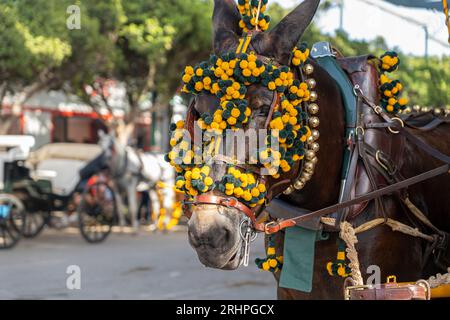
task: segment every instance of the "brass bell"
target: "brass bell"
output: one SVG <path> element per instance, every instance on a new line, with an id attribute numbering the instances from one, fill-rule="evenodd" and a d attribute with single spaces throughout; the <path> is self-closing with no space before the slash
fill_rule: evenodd
<path id="1" fill-rule="evenodd" d="M 440 108 L 435 108 L 434 111 L 435 116 L 436 115 L 440 115 L 442 111 Z"/>
<path id="2" fill-rule="evenodd" d="M 306 159 L 308 160 L 312 160 L 315 156 L 315 152 L 312 150 L 307 150 L 305 154 Z"/>
<path id="3" fill-rule="evenodd" d="M 317 157 L 313 157 L 310 161 L 315 165 L 317 164 L 318 160 L 318 158 Z"/>
<path id="4" fill-rule="evenodd" d="M 415 105 L 414 104 L 413 109 L 415 112 L 419 112 L 421 108 L 419 105 Z"/>
<path id="5" fill-rule="evenodd" d="M 315 79 L 311 78 L 310 78 L 306 80 L 306 82 L 309 88 L 311 89 L 315 88 L 316 84 L 316 83 Z"/>
<path id="6" fill-rule="evenodd" d="M 283 193 L 287 195 L 291 194 L 294 190 L 295 189 L 291 186 L 289 186 Z"/>
<path id="7" fill-rule="evenodd" d="M 312 117 L 309 119 L 309 123 L 312 128 L 315 128 L 319 126 L 320 122 L 318 118 L 319 117 Z"/>
<path id="8" fill-rule="evenodd" d="M 310 101 L 314 102 L 315 101 L 317 100 L 318 96 L 316 92 L 315 91 L 311 91 L 310 94 Z"/>
<path id="9" fill-rule="evenodd" d="M 312 162 L 309 161 L 305 163 L 304 168 L 306 172 L 308 172 L 312 173 L 312 170 L 313 172 L 315 166 L 314 165 Z"/>
<path id="10" fill-rule="evenodd" d="M 310 64 L 306 64 L 303 69 L 307 76 L 308 75 L 309 75 L 313 73 L 314 69 L 314 67 Z"/>
<path id="11" fill-rule="evenodd" d="M 301 179 L 302 177 L 305 181 L 309 181 L 311 179 L 312 175 L 312 174 L 307 172 L 303 172 L 301 176 Z"/>
<path id="12" fill-rule="evenodd" d="M 314 141 L 318 140 L 320 136 L 319 131 L 317 129 L 313 129 L 312 131 L 311 129 L 311 136 L 313 137 Z"/>
<path id="13" fill-rule="evenodd" d="M 308 109 L 309 113 L 313 115 L 318 113 L 319 109 L 319 107 L 316 103 L 312 103 L 308 105 Z"/>
<path id="14" fill-rule="evenodd" d="M 296 190 L 300 190 L 300 189 L 304 188 L 305 184 L 306 183 L 301 182 L 303 181 L 298 180 L 296 182 L 295 180 L 294 187 Z"/>
<path id="15" fill-rule="evenodd" d="M 313 135 L 309 136 L 307 140 L 307 144 L 311 144 L 315 142 L 313 141 L 315 141 L 313 136 L 311 136 Z"/>
<path id="16" fill-rule="evenodd" d="M 319 144 L 316 142 L 314 142 L 311 146 L 311 150 L 315 152 L 315 153 L 319 151 Z"/>
<path id="17" fill-rule="evenodd" d="M 425 107 L 427 106 L 421 108 L 421 112 L 425 112 L 423 113 L 429 112 L 430 108 L 429 110 L 429 107 Z"/>
<path id="18" fill-rule="evenodd" d="M 412 111 L 410 107 L 406 107 L 403 111 L 404 114 L 412 113 L 410 112 Z"/>

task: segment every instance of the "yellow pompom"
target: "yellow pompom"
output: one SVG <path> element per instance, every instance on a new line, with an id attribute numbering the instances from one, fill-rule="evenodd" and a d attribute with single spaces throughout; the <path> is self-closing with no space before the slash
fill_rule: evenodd
<path id="1" fill-rule="evenodd" d="M 259 189 L 255 187 L 255 189 L 254 187 L 251 191 L 251 195 L 254 197 L 259 197 L 260 193 Z"/>
<path id="2" fill-rule="evenodd" d="M 192 75 L 194 74 L 194 70 L 192 66 L 186 66 L 185 70 L 185 74 Z"/>
<path id="3" fill-rule="evenodd" d="M 242 74 L 246 77 L 247 77 L 251 76 L 252 72 L 250 69 L 244 69 L 242 72 Z"/>
<path id="4" fill-rule="evenodd" d="M 341 263 L 337 270 L 338 275 L 342 277 L 343 277 L 347 274 L 345 272 L 345 268 Z"/>
<path id="5" fill-rule="evenodd" d="M 206 186 L 209 186 L 213 184 L 213 179 L 210 177 L 206 177 L 204 181 Z"/>
<path id="6" fill-rule="evenodd" d="M 246 191 L 245 190 L 242 196 L 243 197 L 245 201 L 250 201 L 252 198 L 252 196 L 250 192 Z"/>
<path id="7" fill-rule="evenodd" d="M 233 177 L 237 179 L 239 179 L 241 175 L 241 172 L 238 170 L 234 170 L 232 173 Z"/>
<path id="8" fill-rule="evenodd" d="M 268 247 L 267 251 L 267 255 L 275 255 L 276 251 L 274 247 Z"/>
<path id="9" fill-rule="evenodd" d="M 277 266 L 278 262 L 276 259 L 269 259 L 268 262 L 270 266 L 270 267 L 275 268 Z"/>
<path id="10" fill-rule="evenodd" d="M 180 189 L 185 185 L 185 181 L 183 180 L 178 180 L 176 183 L 176 187 Z"/>
<path id="11" fill-rule="evenodd" d="M 270 266 L 268 262 L 267 261 L 262 264 L 262 269 L 266 271 L 268 271 L 270 268 Z"/>
<path id="12" fill-rule="evenodd" d="M 259 183 L 258 188 L 261 193 L 266 191 L 266 188 L 264 184 L 260 184 Z"/>
<path id="13" fill-rule="evenodd" d="M 236 118 L 232 117 L 229 117 L 227 120 L 228 124 L 233 125 L 237 124 L 236 123 Z"/>
<path id="14" fill-rule="evenodd" d="M 231 111 L 231 115 L 236 118 L 239 117 L 240 113 L 239 109 L 237 108 L 233 108 Z"/>
<path id="15" fill-rule="evenodd" d="M 332 267 L 333 263 L 332 262 L 328 262 L 326 266 L 326 268 L 330 276 L 333 276 Z"/>
<path id="16" fill-rule="evenodd" d="M 203 79 L 203 83 L 206 85 L 210 85 L 211 83 L 211 78 L 210 77 L 206 77 Z"/>
<path id="17" fill-rule="evenodd" d="M 257 58 L 255 54 L 254 56 L 253 52 L 252 54 L 248 55 L 248 61 L 251 62 L 256 62 Z"/>
<path id="18" fill-rule="evenodd" d="M 184 76 L 183 74 L 182 80 L 184 83 L 188 83 L 191 79 L 191 76 L 187 74 L 185 74 Z"/>
<path id="19" fill-rule="evenodd" d="M 195 90 L 197 91 L 201 91 L 203 88 L 204 87 L 202 82 L 196 82 L 195 85 Z"/>
<path id="20" fill-rule="evenodd" d="M 248 62 L 245 60 L 241 60 L 239 64 L 240 68 L 245 69 L 248 67 Z"/>
<path id="21" fill-rule="evenodd" d="M 195 180 L 200 178 L 200 173 L 198 172 L 192 172 L 191 179 Z"/>
<path id="22" fill-rule="evenodd" d="M 200 68 L 196 70 L 195 74 L 200 77 L 201 76 L 203 75 L 203 70 Z"/>
<path id="23" fill-rule="evenodd" d="M 239 188 L 235 188 L 234 191 L 233 191 L 236 196 L 239 197 L 243 194 L 243 192 L 242 188 L 238 187 Z"/>

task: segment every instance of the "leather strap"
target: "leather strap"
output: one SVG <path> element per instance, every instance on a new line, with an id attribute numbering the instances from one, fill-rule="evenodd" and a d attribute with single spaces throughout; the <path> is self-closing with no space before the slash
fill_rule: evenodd
<path id="1" fill-rule="evenodd" d="M 410 178 L 371 192 L 365 194 L 356 198 L 321 209 L 305 215 L 290 219 L 275 222 L 271 222 L 266 225 L 265 230 L 267 234 L 275 233 L 284 228 L 294 226 L 301 221 L 317 217 L 321 217 L 356 204 L 377 198 L 383 195 L 389 194 L 393 192 L 432 178 L 434 177 L 448 172 L 449 168 L 449 164 L 446 164 L 439 167 Z"/>
<path id="2" fill-rule="evenodd" d="M 428 293 L 426 288 L 418 284 L 413 284 L 390 283 L 386 284 L 382 284 L 377 286 L 355 287 L 351 287 L 347 288 L 347 294 L 346 298 L 350 300 L 428 300 Z"/>
<path id="3" fill-rule="evenodd" d="M 225 197 L 216 195 L 206 194 L 202 194 L 197 196 L 196 196 L 192 204 L 198 205 L 201 204 L 208 204 L 217 205 L 234 208 L 240 211 L 246 215 L 252 221 L 254 229 L 258 231 L 264 231 L 264 224 L 256 222 L 256 218 L 252 210 L 244 204 L 233 197 Z"/>

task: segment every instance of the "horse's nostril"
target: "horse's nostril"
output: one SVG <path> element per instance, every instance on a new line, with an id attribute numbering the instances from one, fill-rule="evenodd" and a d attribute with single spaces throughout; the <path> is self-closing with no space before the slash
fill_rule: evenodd
<path id="1" fill-rule="evenodd" d="M 231 232 L 229 229 L 225 228 L 215 229 L 214 231 L 211 235 L 211 239 L 210 244 L 212 247 L 217 248 L 227 246 L 231 238 Z"/>
<path id="2" fill-rule="evenodd" d="M 207 246 L 214 249 L 218 248 L 227 247 L 231 241 L 232 235 L 231 230 L 221 227 L 223 228 L 214 228 L 200 234 L 198 234 L 194 231 L 188 229 L 188 235 L 191 245 L 196 248 L 202 246 Z"/>

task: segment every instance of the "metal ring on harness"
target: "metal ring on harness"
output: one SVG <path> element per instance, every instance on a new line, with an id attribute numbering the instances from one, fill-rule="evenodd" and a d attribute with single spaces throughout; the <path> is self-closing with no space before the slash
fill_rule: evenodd
<path id="1" fill-rule="evenodd" d="M 358 130 L 362 131 L 361 132 L 361 137 L 363 137 L 365 133 L 365 129 L 361 126 L 357 126 L 355 129 L 355 133 L 357 137 L 359 134 L 358 135 Z"/>
<path id="2" fill-rule="evenodd" d="M 404 123 L 403 120 L 398 117 L 394 117 L 392 118 L 391 119 L 391 120 L 395 120 L 399 122 L 399 123 L 402 128 L 404 127 Z M 397 134 L 401 131 L 393 130 L 389 125 L 388 129 L 391 133 L 396 134 Z"/>
<path id="3" fill-rule="evenodd" d="M 416 282 L 415 284 L 422 287 L 426 290 L 426 300 L 431 300 L 431 288 L 429 282 L 425 280 L 421 279 L 417 281 Z"/>
<path id="4" fill-rule="evenodd" d="M 375 156 L 377 163 L 387 172 L 389 172 L 389 170 L 387 166 L 383 163 L 380 157 L 381 151 L 379 150 L 377 150 Z"/>

